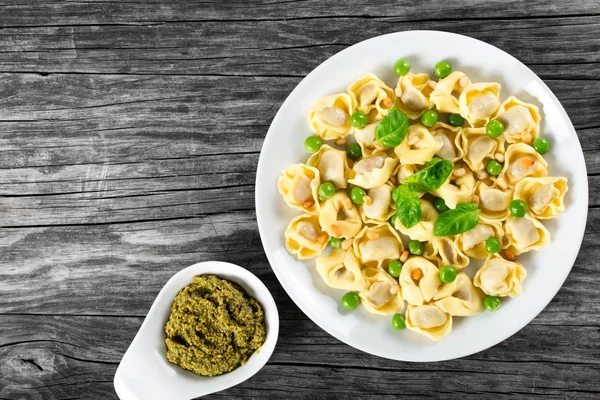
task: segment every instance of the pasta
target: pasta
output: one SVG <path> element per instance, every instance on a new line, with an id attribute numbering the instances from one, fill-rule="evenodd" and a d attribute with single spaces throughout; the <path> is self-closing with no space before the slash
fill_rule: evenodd
<path id="1" fill-rule="evenodd" d="M 320 184 L 320 173 L 316 168 L 310 167 L 304 164 L 292 164 L 285 170 L 279 178 L 278 185 L 279 191 L 282 195 L 286 203 L 291 207 L 310 213 L 318 213 L 320 206 L 317 196 L 317 190 Z"/>
<path id="2" fill-rule="evenodd" d="M 367 117 L 370 122 L 376 121 L 381 119 L 388 114 L 395 100 L 394 91 L 390 88 L 380 79 L 373 74 L 368 74 L 351 84 L 348 88 L 348 93 L 356 110 L 363 112 Z"/>
<path id="3" fill-rule="evenodd" d="M 485 294 L 493 296 L 506 296 L 513 297 L 521 294 L 523 282 L 527 275 L 526 271 L 519 262 L 512 262 L 504 259 L 496 254 L 493 254 L 488 256 L 485 262 L 475 275 L 473 282 L 475 286 L 480 288 Z"/>
<path id="4" fill-rule="evenodd" d="M 335 249 L 329 255 L 316 257 L 316 268 L 319 274 L 325 283 L 332 288 L 357 291 L 360 291 L 366 288 L 367 283 L 363 276 L 359 261 L 351 249 L 345 251 L 341 249 Z"/>
<path id="5" fill-rule="evenodd" d="M 329 288 L 348 292 L 341 297 L 342 306 L 350 310 L 362 305 L 368 313 L 391 317 L 394 329 L 404 328 L 437 341 L 452 333 L 453 317 L 471 317 L 486 310 L 495 311 L 506 298 L 522 294 L 527 271 L 516 258 L 529 251 L 538 250 L 550 242 L 550 233 L 543 225 L 544 220 L 558 217 L 567 207 L 568 178 L 549 175 L 548 164 L 543 156 L 551 147 L 542 134 L 542 120 L 538 106 L 513 97 L 500 97 L 501 84 L 494 82 L 474 82 L 463 72 L 453 71 L 447 62 L 439 62 L 434 69 L 437 81 L 428 74 L 410 72 L 410 64 L 400 59 L 399 78 L 394 90 L 371 72 L 349 85 L 346 92 L 318 98 L 307 114 L 312 135 L 305 139 L 304 148 L 311 154 L 304 163 L 293 163 L 279 175 L 277 185 L 283 199 L 290 208 L 302 213 L 292 219 L 284 233 L 286 249 L 299 260 L 315 258 L 316 273 Z"/>
<path id="6" fill-rule="evenodd" d="M 318 216 L 310 214 L 303 214 L 292 219 L 285 232 L 286 242 L 286 246 L 289 252 L 294 255 L 300 260 L 312 258 L 321 254 L 326 247 L 329 237 L 328 235 L 324 233 L 319 224 Z"/>
<path id="7" fill-rule="evenodd" d="M 318 100 L 311 108 L 308 118 L 312 129 L 315 134 L 326 140 L 336 139 L 341 137 L 345 137 L 352 129 L 350 118 L 353 112 L 353 105 L 352 100 L 348 94 L 343 93 L 341 94 L 327 96 Z"/>

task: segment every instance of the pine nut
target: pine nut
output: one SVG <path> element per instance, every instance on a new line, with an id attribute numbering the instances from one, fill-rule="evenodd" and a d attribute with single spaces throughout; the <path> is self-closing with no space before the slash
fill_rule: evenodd
<path id="1" fill-rule="evenodd" d="M 498 152 L 496 153 L 495 153 L 494 157 L 498 162 L 503 163 L 505 161 L 505 157 L 504 154 Z"/>
<path id="2" fill-rule="evenodd" d="M 463 168 L 459 168 L 453 171 L 453 176 L 458 177 L 462 177 L 466 174 L 466 170 Z"/>
<path id="3" fill-rule="evenodd" d="M 370 206 L 372 205 L 372 200 L 369 196 L 365 196 L 363 197 L 364 203 L 365 205 Z"/>
<path id="4" fill-rule="evenodd" d="M 471 202 L 474 203 L 479 204 L 480 200 L 479 196 L 474 194 L 471 198 Z"/>
<path id="5" fill-rule="evenodd" d="M 436 89 L 435 88 L 437 84 L 437 82 L 432 80 L 430 80 L 427 85 L 432 89 Z"/>
<path id="6" fill-rule="evenodd" d="M 374 240 L 379 239 L 380 235 L 377 233 L 372 231 L 368 231 L 366 234 L 367 238 L 371 240 Z"/>
<path id="7" fill-rule="evenodd" d="M 351 201 L 348 197 L 344 197 L 342 201 L 343 203 L 344 208 L 349 211 L 352 210 L 353 206 Z"/>
<path id="8" fill-rule="evenodd" d="M 506 259 L 511 262 L 515 260 L 515 258 L 513 254 L 507 249 L 505 249 L 504 251 L 503 249 L 503 254 Z"/>
<path id="9" fill-rule="evenodd" d="M 399 258 L 399 260 L 403 263 L 405 263 L 408 259 L 409 254 L 408 250 L 404 250 Z"/>
<path id="10" fill-rule="evenodd" d="M 477 173 L 477 177 L 479 180 L 483 180 L 487 178 L 488 177 L 488 173 L 485 171 L 480 171 Z"/>
<path id="11" fill-rule="evenodd" d="M 386 148 L 382 145 L 378 143 L 376 144 L 374 145 L 376 146 L 374 146 L 376 150 L 380 151 L 384 151 L 385 149 Z"/>
<path id="12" fill-rule="evenodd" d="M 339 238 L 342 236 L 342 232 L 341 228 L 340 228 L 336 225 L 332 225 L 331 228 L 331 232 L 333 237 Z"/>
<path id="13" fill-rule="evenodd" d="M 507 185 L 506 181 L 502 178 L 498 178 L 496 181 L 497 186 L 502 190 L 506 190 L 507 189 Z"/>
<path id="14" fill-rule="evenodd" d="M 347 239 L 343 241 L 341 245 L 341 248 L 345 250 L 349 249 L 352 245 L 353 244 L 353 240 L 351 239 Z"/>
<path id="15" fill-rule="evenodd" d="M 323 232 L 318 236 L 317 241 L 320 243 L 325 243 L 327 241 L 328 237 L 327 233 Z"/>
<path id="16" fill-rule="evenodd" d="M 458 82 L 460 87 L 463 88 L 467 86 L 470 82 L 470 80 L 467 76 L 463 76 Z"/>
<path id="17" fill-rule="evenodd" d="M 307 200 L 303 202 L 302 207 L 305 209 L 309 209 L 315 205 L 315 204 L 314 200 Z"/>
<path id="18" fill-rule="evenodd" d="M 345 145 L 347 142 L 345 138 L 338 138 L 335 142 L 336 145 L 341 146 Z"/>
<path id="19" fill-rule="evenodd" d="M 390 292 L 393 296 L 393 294 L 397 294 L 400 290 L 400 289 L 399 285 L 394 285 L 390 287 Z"/>
<path id="20" fill-rule="evenodd" d="M 413 280 L 420 280 L 423 276 L 423 274 L 421 270 L 420 269 L 416 269 L 412 272 L 411 276 Z"/>
<path id="21" fill-rule="evenodd" d="M 392 102 L 392 100 L 388 97 L 386 97 L 386 98 L 382 100 L 382 104 L 385 108 L 389 108 L 391 106 Z"/>

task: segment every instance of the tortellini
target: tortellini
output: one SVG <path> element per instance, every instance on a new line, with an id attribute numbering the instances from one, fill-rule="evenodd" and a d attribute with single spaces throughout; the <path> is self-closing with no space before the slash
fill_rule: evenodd
<path id="1" fill-rule="evenodd" d="M 442 148 L 442 143 L 435 139 L 435 138 L 424 125 L 416 124 L 409 127 L 406 138 L 394 150 L 401 164 L 413 164 L 422 165 L 433 158 L 433 156 Z"/>
<path id="2" fill-rule="evenodd" d="M 286 246 L 290 253 L 300 260 L 309 259 L 321 254 L 325 248 L 329 240 L 329 236 L 321 229 L 318 216 L 311 214 L 302 214 L 291 220 L 285 232 Z"/>
<path id="3" fill-rule="evenodd" d="M 363 276 L 360 264 L 352 249 L 344 250 L 338 248 L 333 250 L 329 255 L 316 257 L 316 267 L 317 271 L 327 285 L 333 288 L 351 291 L 360 291 L 366 288 L 367 283 Z"/>
<path id="4" fill-rule="evenodd" d="M 477 259 L 482 259 L 486 258 L 488 254 L 485 247 L 485 243 L 488 238 L 496 237 L 501 244 L 504 234 L 500 221 L 488 222 L 479 221 L 479 223 L 472 229 L 459 235 L 457 239 L 457 246 L 466 256 Z"/>
<path id="5" fill-rule="evenodd" d="M 474 286 L 471 280 L 466 274 L 462 272 L 458 274 L 453 282 L 442 285 L 434 297 L 434 304 L 443 311 L 453 316 L 472 316 L 482 312 L 484 308 L 483 302 L 484 296 L 480 290 Z"/>
<path id="6" fill-rule="evenodd" d="M 397 97 L 397 106 L 399 110 L 403 112 L 411 119 L 417 119 L 427 109 L 433 108 L 434 104 L 429 98 L 429 96 L 433 90 L 429 84 L 430 80 L 429 75 L 424 73 L 420 74 L 413 74 L 409 72 L 405 75 L 400 77 L 395 90 Z"/>
<path id="7" fill-rule="evenodd" d="M 362 272 L 367 284 L 366 288 L 360 291 L 359 295 L 366 310 L 374 314 L 385 315 L 389 315 L 404 311 L 405 305 L 398 284 L 395 279 L 388 274 L 383 269 L 377 268 L 365 268 Z"/>
<path id="8" fill-rule="evenodd" d="M 428 249 L 427 254 L 427 258 L 434 260 L 439 259 L 441 265 L 453 265 L 458 270 L 465 268 L 469 263 L 469 259 L 461 250 L 457 243 L 457 238 L 450 236 L 445 237 L 435 237 L 428 242 L 432 245 Z"/>
<path id="9" fill-rule="evenodd" d="M 377 123 L 367 124 L 363 129 L 354 128 L 354 136 L 357 142 L 361 148 L 363 155 L 371 155 L 375 149 L 375 143 L 376 138 L 375 133 Z"/>
<path id="10" fill-rule="evenodd" d="M 556 218 L 565 209 L 564 200 L 564 196 L 568 189 L 567 182 L 567 178 L 561 177 L 547 177 L 538 178 L 525 178 L 516 184 L 513 198 L 523 200 L 527 205 L 529 210 L 535 218 L 543 219 Z"/>
<path id="11" fill-rule="evenodd" d="M 462 136 L 463 128 L 451 126 L 441 122 L 437 122 L 431 129 L 431 133 L 441 146 L 435 154 L 439 158 L 456 162 L 464 157 L 464 151 L 462 147 Z"/>
<path id="12" fill-rule="evenodd" d="M 501 136 L 497 138 L 492 138 L 486 134 L 485 128 L 465 128 L 462 137 L 462 149 L 464 153 L 464 162 L 468 165 L 470 169 L 476 172 L 484 170 L 488 160 L 493 159 L 496 153 L 505 153 L 505 139 Z"/>
<path id="13" fill-rule="evenodd" d="M 318 218 L 321 228 L 331 236 L 335 237 L 352 238 L 358 234 L 362 227 L 362 221 L 356 207 L 350 202 L 347 194 L 343 191 L 339 191 L 331 198 L 327 200 L 321 205 L 321 209 Z M 349 205 L 349 209 L 345 208 Z M 335 234 L 337 230 L 339 234 Z"/>
<path id="14" fill-rule="evenodd" d="M 441 308 L 434 304 L 429 304 L 425 305 L 409 305 L 406 312 L 406 327 L 413 331 L 426 336 L 435 341 L 438 341 L 442 339 L 450 333 L 452 328 L 452 316 L 448 313 L 443 311 Z"/>
<path id="15" fill-rule="evenodd" d="M 538 136 L 540 128 L 540 116 L 538 107 L 532 104 L 524 103 L 512 95 L 502 104 L 498 110 L 495 118 L 502 122 L 505 128 L 503 135 L 509 143 L 514 144 L 522 141 L 526 141 L 530 142 Z"/>
<path id="16" fill-rule="evenodd" d="M 404 249 L 403 244 L 398 234 L 387 222 L 373 227 L 365 226 L 359 234 L 355 238 L 353 244 L 354 252 L 364 266 L 371 267 L 386 267 L 389 262 L 399 258 Z"/>
<path id="17" fill-rule="evenodd" d="M 463 90 L 464 87 L 470 82 L 466 74 L 459 71 L 453 71 L 446 77 L 438 81 L 429 99 L 434 103 L 438 111 L 438 112 L 459 114 L 460 111 L 458 98 L 454 96 L 455 93 L 459 95 Z"/>
<path id="18" fill-rule="evenodd" d="M 347 156 L 345 151 L 334 149 L 328 145 L 324 145 L 308 159 L 307 164 L 318 169 L 320 173 L 321 182 L 330 182 L 338 189 L 342 189 L 347 187 L 347 183 L 346 178 L 349 172 L 349 168 Z"/>
<path id="19" fill-rule="evenodd" d="M 439 270 L 437 266 L 423 257 L 417 256 L 409 258 L 403 265 L 399 278 L 400 285 L 404 299 L 411 305 L 422 305 L 432 300 L 442 282 L 439 277 Z"/>
<path id="20" fill-rule="evenodd" d="M 424 242 L 431 240 L 434 236 L 433 232 L 434 224 L 437 219 L 439 214 L 432 204 L 428 201 L 420 198 L 420 203 L 422 211 L 422 218 L 416 225 L 410 228 L 405 228 L 397 217 L 396 219 L 395 228 L 403 234 L 409 237 L 410 239 Z"/>
<path id="21" fill-rule="evenodd" d="M 289 206 L 309 213 L 318 213 L 320 206 L 317 191 L 320 184 L 320 173 L 316 168 L 310 167 L 304 164 L 292 164 L 283 172 L 278 181 L 278 188 L 284 199 Z"/>
<path id="22" fill-rule="evenodd" d="M 487 258 L 483 265 L 478 271 L 475 276 L 473 282 L 475 286 L 480 288 L 487 295 L 504 297 L 505 296 L 513 297 L 521 294 L 523 282 L 527 275 L 526 271 L 518 261 L 512 262 L 505 259 L 496 254 L 490 254 Z"/>
<path id="23" fill-rule="evenodd" d="M 479 198 L 480 219 L 489 222 L 505 220 L 509 215 L 509 205 L 512 199 L 513 194 L 513 190 L 510 188 L 503 190 L 496 186 L 489 186 L 484 182 L 477 182 L 475 193 Z"/>
<path id="24" fill-rule="evenodd" d="M 460 177 L 450 176 L 446 182 L 438 189 L 432 192 L 432 194 L 438 197 L 443 198 L 447 206 L 454 209 L 458 204 L 462 203 L 469 202 L 475 191 L 476 182 L 474 176 L 468 168 L 462 168 L 466 170 L 465 174 Z"/>
<path id="25" fill-rule="evenodd" d="M 324 139 L 329 140 L 344 137 L 351 131 L 352 127 L 350 118 L 353 112 L 352 100 L 348 94 L 343 93 L 341 94 L 327 96 L 320 99 L 311 107 L 308 118 L 313 132 Z"/>
<path id="26" fill-rule="evenodd" d="M 550 235 L 546 228 L 536 219 L 527 214 L 521 218 L 509 217 L 504 226 L 504 232 L 507 243 L 507 249 L 514 255 L 518 255 L 533 250 L 537 250 L 547 245 L 550 239 Z"/>
<path id="27" fill-rule="evenodd" d="M 373 122 L 387 116 L 394 103 L 395 99 L 394 91 L 390 88 L 380 79 L 373 74 L 369 73 L 362 78 L 351 84 L 348 88 L 348 93 L 354 105 L 355 110 L 360 111 L 365 113 L 369 122 Z"/>
<path id="28" fill-rule="evenodd" d="M 385 184 L 392 174 L 396 165 L 398 160 L 388 156 L 384 153 L 376 152 L 371 155 L 362 159 L 354 164 L 353 168 L 348 172 L 348 183 L 361 187 L 365 189 L 370 189 Z"/>
<path id="29" fill-rule="evenodd" d="M 391 195 L 393 187 L 388 184 L 384 184 L 367 190 L 366 192 L 371 200 L 370 204 L 363 203 L 360 207 L 359 210 L 363 222 L 368 223 L 379 223 L 387 221 L 392 216 L 394 212 L 391 207 L 392 200 Z"/>
<path id="30" fill-rule="evenodd" d="M 509 146 L 505 156 L 505 164 L 498 178 L 504 180 L 509 186 L 513 186 L 525 177 L 542 177 L 547 175 L 547 164 L 543 157 L 529 145 L 522 143 L 519 143 Z"/>
<path id="31" fill-rule="evenodd" d="M 459 99 L 459 103 L 460 115 L 467 120 L 472 127 L 480 127 L 485 126 L 493 114 L 497 111 L 500 106 L 499 94 L 501 86 L 497 83 L 485 82 L 480 83 L 472 83 L 466 86 L 461 93 Z"/>

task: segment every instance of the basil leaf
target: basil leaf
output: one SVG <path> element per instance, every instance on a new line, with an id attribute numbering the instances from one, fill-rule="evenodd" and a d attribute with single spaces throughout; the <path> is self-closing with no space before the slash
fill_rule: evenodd
<path id="1" fill-rule="evenodd" d="M 451 209 L 441 213 L 436 221 L 434 225 L 434 236 L 450 236 L 466 232 L 472 229 L 477 225 L 479 217 L 479 210 L 477 204 L 473 203 L 465 203 L 457 205 L 456 209 Z"/>
<path id="2" fill-rule="evenodd" d="M 418 187 L 418 191 L 423 192 L 430 192 L 439 189 L 446 181 L 452 172 L 454 164 L 449 160 L 433 159 L 427 167 L 420 171 L 408 177 L 407 182 L 415 185 Z"/>
<path id="3" fill-rule="evenodd" d="M 411 190 L 410 186 L 406 185 L 401 185 L 396 196 L 396 204 L 397 216 L 402 224 L 408 229 L 416 225 L 421 219 L 422 215 L 422 211 L 419 197 L 416 191 Z"/>
<path id="4" fill-rule="evenodd" d="M 388 114 L 376 127 L 375 132 L 376 142 L 386 147 L 397 147 L 404 139 L 406 137 L 409 125 L 409 120 L 406 114 L 394 107 L 393 107 Z"/>

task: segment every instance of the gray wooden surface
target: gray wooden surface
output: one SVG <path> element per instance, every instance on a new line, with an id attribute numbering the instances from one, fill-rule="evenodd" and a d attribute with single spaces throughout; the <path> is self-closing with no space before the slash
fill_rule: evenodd
<path id="1" fill-rule="evenodd" d="M 321 0 L 295 1 L 69 1 L 5 0 L 0 3 L 0 399 L 115 399 L 112 381 L 118 362 L 137 330 L 157 292 L 173 273 L 195 262 L 212 259 L 241 263 L 260 277 L 272 291 L 281 312 L 281 332 L 276 351 L 267 366 L 248 382 L 213 396 L 269 398 L 380 397 L 502 398 L 514 395 L 524 398 L 600 398 L 600 121 L 600 3 L 593 0 L 529 1 L 385 1 L 338 2 Z M 273 275 L 262 249 L 253 211 L 255 171 L 263 136 L 282 101 L 306 74 L 330 56 L 352 44 L 380 34 L 413 29 L 437 29 L 465 34 L 492 43 L 520 59 L 544 79 L 561 101 L 573 121 L 585 153 L 590 185 L 589 219 L 581 253 L 567 281 L 551 304 L 522 331 L 491 349 L 460 360 L 425 364 L 395 362 L 361 353 L 324 333 L 293 304 Z"/>

